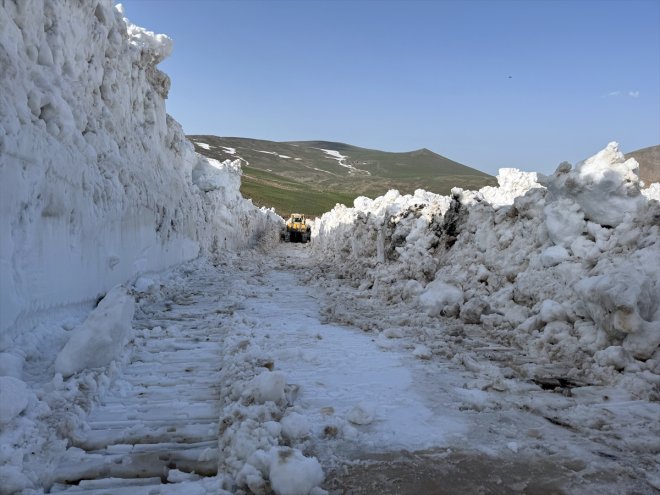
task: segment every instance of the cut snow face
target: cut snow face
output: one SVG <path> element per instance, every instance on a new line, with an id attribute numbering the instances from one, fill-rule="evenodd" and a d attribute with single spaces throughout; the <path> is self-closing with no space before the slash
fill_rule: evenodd
<path id="1" fill-rule="evenodd" d="M 45 9 L 42 2 L 0 5 L 0 52 L 4 53 L 0 95 L 0 200 L 2 204 L 0 262 L 0 337 L 11 329 L 9 340 L 31 323 L 35 313 L 71 304 L 91 301 L 141 272 L 157 271 L 207 253 L 252 244 L 259 238 L 278 233 L 280 219 L 271 212 L 258 209 L 239 194 L 240 181 L 229 166 L 207 173 L 214 166 L 194 151 L 177 122 L 166 114 L 165 103 L 171 80 L 156 67 L 172 50 L 172 41 L 166 36 L 152 33 L 129 22 L 110 0 L 78 2 L 50 2 Z"/>

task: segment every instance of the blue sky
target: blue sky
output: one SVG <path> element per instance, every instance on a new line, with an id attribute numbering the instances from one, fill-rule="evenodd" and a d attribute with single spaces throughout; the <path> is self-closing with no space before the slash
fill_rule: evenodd
<path id="1" fill-rule="evenodd" d="M 611 140 L 619 141 L 624 152 L 660 143 L 660 0 L 505 1 L 428 1 L 342 0 L 332 1 L 124 0 L 125 15 L 135 23 L 156 32 L 168 34 L 174 41 L 174 53 L 159 66 L 173 79 L 167 108 L 189 134 L 209 134 L 279 140 L 330 140 L 390 151 L 407 151 L 425 147 L 457 161 L 493 173 L 506 166 L 551 173 L 563 159 L 574 163 L 600 150 Z"/>

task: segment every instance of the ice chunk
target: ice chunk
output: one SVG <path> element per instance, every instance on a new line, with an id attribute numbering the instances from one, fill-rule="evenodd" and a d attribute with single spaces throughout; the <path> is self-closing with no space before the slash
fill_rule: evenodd
<path id="1" fill-rule="evenodd" d="M 21 413 L 28 405 L 29 392 L 26 384 L 22 381 L 16 378 L 8 376 L 1 376 L 0 381 L 0 424 L 4 425 L 8 423 Z"/>
<path id="2" fill-rule="evenodd" d="M 135 308 L 134 300 L 123 286 L 116 286 L 101 300 L 98 306 L 94 309 L 81 326 L 72 331 L 70 338 L 58 355 L 55 361 L 55 371 L 66 377 L 87 368 L 106 366 L 119 355 L 128 337 Z"/>

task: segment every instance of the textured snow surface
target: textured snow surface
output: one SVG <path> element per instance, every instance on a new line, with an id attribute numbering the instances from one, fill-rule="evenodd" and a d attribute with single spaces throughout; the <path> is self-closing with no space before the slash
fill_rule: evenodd
<path id="1" fill-rule="evenodd" d="M 171 82 L 156 66 L 172 51 L 172 41 L 164 35 L 156 35 L 123 19 L 111 0 L 68 2 L 30 0 L 0 4 L 0 163 L 0 333 L 29 322 L 34 313 L 66 304 L 90 301 L 140 272 L 156 271 L 206 252 L 241 246 L 256 241 L 276 218 L 272 213 L 258 210 L 239 195 L 240 171 L 238 164 L 211 164 L 195 152 L 178 124 L 165 113 L 165 100 Z"/>

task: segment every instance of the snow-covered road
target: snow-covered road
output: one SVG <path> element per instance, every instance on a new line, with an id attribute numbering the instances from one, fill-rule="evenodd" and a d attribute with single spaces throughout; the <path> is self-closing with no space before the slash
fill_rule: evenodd
<path id="1" fill-rule="evenodd" d="M 343 285 L 342 279 L 329 280 L 311 259 L 307 245 L 281 245 L 267 255 L 256 250 L 210 262 L 199 259 L 163 276 L 138 302 L 129 361 L 84 423 L 71 437 L 76 440 L 56 468 L 53 492 L 90 493 L 207 493 L 251 491 L 255 493 L 314 493 L 324 471 L 323 487 L 332 493 L 593 493 L 651 493 L 647 478 L 658 456 L 651 444 L 646 456 L 625 447 L 652 432 L 659 413 L 656 404 L 631 401 L 619 392 L 581 386 L 560 394 L 501 371 L 514 350 L 479 341 L 476 336 L 464 340 L 464 349 L 453 347 L 455 360 L 437 354 L 410 335 L 410 318 L 400 306 L 360 310 L 359 291 Z M 332 321 L 355 321 L 368 331 Z M 436 330 L 431 326 L 417 334 Z"/>

